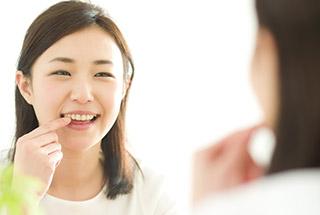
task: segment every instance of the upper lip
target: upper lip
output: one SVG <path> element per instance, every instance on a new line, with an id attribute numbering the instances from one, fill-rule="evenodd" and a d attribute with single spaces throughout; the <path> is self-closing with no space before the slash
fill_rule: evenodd
<path id="1" fill-rule="evenodd" d="M 63 113 L 61 113 L 61 117 L 62 116 L 69 114 L 71 115 L 72 114 L 87 115 L 92 115 L 99 116 L 99 114 L 89 111 L 75 110 L 76 111 L 71 111 Z"/>

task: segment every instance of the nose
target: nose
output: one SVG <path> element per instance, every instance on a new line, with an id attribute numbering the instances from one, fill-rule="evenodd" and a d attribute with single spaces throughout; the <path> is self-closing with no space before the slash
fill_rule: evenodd
<path id="1" fill-rule="evenodd" d="M 94 100 L 94 97 L 92 93 L 92 88 L 90 84 L 85 81 L 79 81 L 73 85 L 72 89 L 71 96 L 70 95 L 72 101 L 82 104 L 85 104 Z"/>

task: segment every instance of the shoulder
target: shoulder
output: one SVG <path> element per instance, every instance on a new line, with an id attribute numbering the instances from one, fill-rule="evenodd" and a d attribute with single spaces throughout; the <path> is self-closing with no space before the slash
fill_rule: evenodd
<path id="1" fill-rule="evenodd" d="M 177 214 L 176 206 L 175 202 L 169 194 L 168 189 L 168 185 L 164 175 L 158 173 L 150 168 L 146 166 L 141 166 L 140 169 L 141 170 L 137 169 L 135 174 L 135 178 L 133 192 L 136 197 L 141 200 L 144 205 L 148 201 L 148 207 L 152 207 L 152 214 L 174 215 Z"/>
<path id="2" fill-rule="evenodd" d="M 208 198 L 198 205 L 194 214 L 206 214 L 211 213 L 228 215 L 235 214 L 259 214 L 263 215 L 276 214 L 305 214 L 306 210 L 311 215 L 319 213 L 320 207 L 317 201 L 320 193 L 320 169 L 315 169 L 309 170 L 293 170 L 268 176 L 248 184 Z M 268 205 L 266 210 L 266 204 Z"/>
<path id="3" fill-rule="evenodd" d="M 166 181 L 165 176 L 161 174 L 156 172 L 156 171 L 151 169 L 150 167 L 144 166 L 140 166 L 140 170 L 138 167 L 136 170 L 134 183 L 135 189 L 140 189 L 145 193 L 153 193 L 153 195 L 162 193 L 166 188 Z"/>

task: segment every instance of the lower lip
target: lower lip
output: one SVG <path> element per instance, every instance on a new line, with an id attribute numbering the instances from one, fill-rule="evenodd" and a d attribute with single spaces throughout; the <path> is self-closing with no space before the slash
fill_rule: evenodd
<path id="1" fill-rule="evenodd" d="M 93 121 L 84 121 L 86 122 L 76 121 L 72 120 L 67 126 L 69 128 L 80 131 L 86 130 L 90 128 L 95 122 L 97 119 Z"/>

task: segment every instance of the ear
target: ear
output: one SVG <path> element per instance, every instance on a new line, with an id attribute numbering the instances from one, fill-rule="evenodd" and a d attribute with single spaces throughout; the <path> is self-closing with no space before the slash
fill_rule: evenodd
<path id="1" fill-rule="evenodd" d="M 128 86 L 125 82 L 123 85 L 122 92 L 122 99 L 121 97 L 122 101 L 125 97 L 127 93 Z"/>
<path id="2" fill-rule="evenodd" d="M 16 84 L 19 89 L 19 90 L 21 94 L 27 102 L 31 105 L 32 105 L 32 91 L 30 79 L 25 76 L 22 72 L 23 71 L 17 71 L 16 74 Z"/>
<path id="3" fill-rule="evenodd" d="M 122 99 L 124 99 L 131 84 L 131 81 L 128 77 L 128 80 L 124 80 L 122 91 Z"/>

